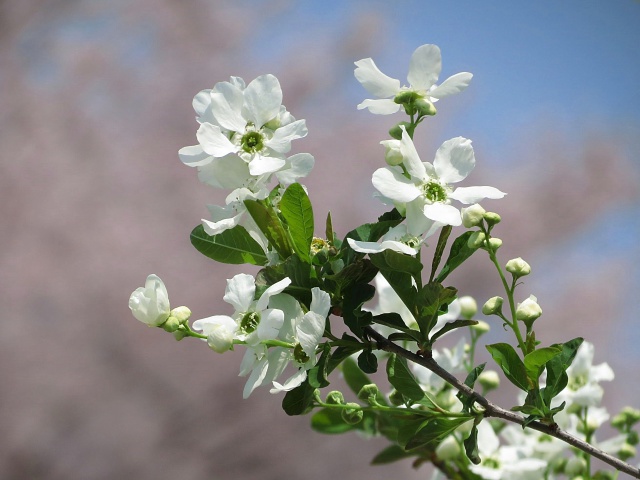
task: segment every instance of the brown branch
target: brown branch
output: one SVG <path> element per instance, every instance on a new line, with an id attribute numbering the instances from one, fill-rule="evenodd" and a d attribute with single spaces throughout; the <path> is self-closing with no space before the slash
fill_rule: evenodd
<path id="1" fill-rule="evenodd" d="M 477 392 L 467 386 L 446 370 L 441 367 L 431 358 L 424 357 L 398 346 L 370 327 L 365 327 L 366 332 L 369 337 L 376 340 L 379 349 L 402 356 L 408 360 L 425 367 L 443 379 L 459 391 L 468 396 L 485 409 L 484 415 L 488 417 L 496 417 L 523 426 L 526 419 L 520 415 L 502 408 L 492 403 Z M 588 443 L 560 429 L 556 424 L 550 425 L 536 421 L 528 424 L 527 427 L 557 438 L 574 447 L 606 463 L 619 471 L 626 473 L 636 478 L 640 478 L 640 469 L 596 448 Z"/>

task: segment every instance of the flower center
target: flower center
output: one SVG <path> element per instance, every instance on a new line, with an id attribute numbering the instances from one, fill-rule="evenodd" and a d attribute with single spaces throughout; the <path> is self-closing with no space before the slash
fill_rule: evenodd
<path id="1" fill-rule="evenodd" d="M 579 375 L 574 377 L 569 380 L 568 386 L 572 391 L 576 391 L 580 388 L 588 384 L 588 376 L 586 375 Z"/>
<path id="2" fill-rule="evenodd" d="M 249 334 L 255 331 L 260 321 L 260 314 L 257 312 L 246 312 L 240 322 L 240 329 L 245 333 Z"/>
<path id="3" fill-rule="evenodd" d="M 415 248 L 419 246 L 421 242 L 419 238 L 408 234 L 400 238 L 398 241 L 412 248 Z"/>
<path id="4" fill-rule="evenodd" d="M 242 136 L 241 141 L 241 146 L 244 151 L 248 153 L 255 153 L 263 150 L 264 146 L 263 140 L 265 140 L 261 132 L 255 131 L 249 131 Z"/>
<path id="5" fill-rule="evenodd" d="M 310 360 L 309 356 L 305 353 L 301 345 L 299 343 L 295 345 L 293 353 L 294 358 L 297 363 L 301 364 L 305 364 Z"/>
<path id="6" fill-rule="evenodd" d="M 422 188 L 424 197 L 432 203 L 441 202 L 445 202 L 447 199 L 447 191 L 445 187 L 439 183 L 434 181 L 431 181 L 425 184 L 424 184 Z"/>

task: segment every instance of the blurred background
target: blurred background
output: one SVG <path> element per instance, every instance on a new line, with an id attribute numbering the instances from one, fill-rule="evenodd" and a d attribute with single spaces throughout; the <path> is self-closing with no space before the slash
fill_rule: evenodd
<path id="1" fill-rule="evenodd" d="M 353 61 L 372 56 L 383 72 L 404 82 L 411 52 L 422 43 L 437 43 L 444 53 L 441 80 L 463 70 L 476 75 L 465 93 L 441 101 L 438 115 L 418 131 L 416 143 L 423 160 L 430 161 L 442 141 L 460 135 L 473 139 L 478 166 L 465 185 L 492 185 L 510 194 L 504 201 L 487 201 L 482 205 L 503 215 L 495 234 L 503 238 L 502 260 L 522 255 L 534 268 L 520 295 L 536 294 L 546 314 L 536 325 L 545 343 L 583 336 L 597 345 L 595 363 L 607 361 L 618 375 L 606 388 L 605 403 L 613 413 L 640 398 L 637 365 L 640 360 L 640 273 L 640 88 L 640 4 L 634 0 L 496 1 L 349 1 L 299 2 L 283 0 L 0 0 L 0 306 L 3 314 L 0 347 L 0 479 L 323 479 L 428 478 L 428 468 L 413 471 L 409 462 L 373 469 L 367 463 L 386 443 L 352 436 L 327 437 L 310 431 L 308 417 L 287 417 L 280 408 L 281 398 L 261 389 L 242 402 L 243 379 L 237 377 L 241 352 L 218 355 L 196 340 L 178 342 L 160 329 L 148 329 L 129 314 L 128 296 L 152 272 L 164 278 L 173 306 L 189 305 L 195 319 L 231 311 L 222 301 L 226 279 L 249 268 L 221 266 L 195 252 L 188 233 L 207 215 L 206 204 L 222 204 L 225 194 L 198 183 L 195 171 L 179 163 L 177 149 L 196 143 L 192 95 L 234 75 L 250 80 L 263 73 L 275 73 L 284 88 L 284 103 L 294 116 L 308 120 L 309 136 L 294 143 L 294 152 L 311 152 L 317 165 L 305 182 L 314 203 L 319 233 L 328 210 L 340 235 L 382 213 L 384 207 L 372 199 L 371 173 L 383 164 L 382 138 L 400 116 L 375 116 L 354 107 L 368 95 L 353 77 Z M 480 254 L 451 280 L 463 294 L 475 295 L 481 303 L 501 290 L 485 256 Z M 504 335 L 497 324 L 486 341 L 499 341 Z"/>

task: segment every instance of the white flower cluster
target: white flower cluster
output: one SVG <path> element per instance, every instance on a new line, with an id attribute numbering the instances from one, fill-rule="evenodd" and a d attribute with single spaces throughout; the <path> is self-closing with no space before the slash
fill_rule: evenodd
<path id="1" fill-rule="evenodd" d="M 318 345 L 323 337 L 326 321 L 330 307 L 330 298 L 327 293 L 316 287 L 311 290 L 312 299 L 309 311 L 305 313 L 297 300 L 282 291 L 292 282 L 288 277 L 270 286 L 255 300 L 256 288 L 254 276 L 246 274 L 238 274 L 228 281 L 223 299 L 236 309 L 231 316 L 219 315 L 209 317 L 193 322 L 192 328 L 203 333 L 210 348 L 219 353 L 231 350 L 237 343 L 247 347 L 240 369 L 240 376 L 249 375 L 242 395 L 246 399 L 257 387 L 272 384 L 271 393 L 288 391 L 300 385 L 306 378 L 308 370 L 316 365 Z M 179 307 L 171 311 L 166 287 L 160 278 L 151 274 L 147 279 L 145 287 L 141 287 L 132 293 L 129 306 L 135 318 L 150 326 L 161 326 L 184 307 Z M 276 381 L 290 364 L 294 366 L 295 372 L 282 385 Z M 179 319 L 183 322 L 188 321 L 188 316 Z"/>
<path id="2" fill-rule="evenodd" d="M 211 89 L 203 90 L 194 97 L 193 106 L 200 126 L 196 134 L 198 145 L 183 147 L 179 152 L 179 157 L 184 164 L 198 169 L 198 177 L 204 183 L 213 187 L 232 190 L 227 197 L 225 206 L 208 205 L 211 220 L 202 220 L 205 231 L 210 235 L 215 235 L 238 225 L 243 225 L 251 235 L 267 251 L 267 241 L 247 213 L 243 202 L 247 199 L 262 200 L 268 196 L 270 182 L 274 176 L 284 187 L 309 174 L 314 164 L 314 157 L 306 152 L 288 156 L 292 141 L 307 136 L 306 120 L 296 120 L 282 104 L 283 95 L 278 79 L 269 74 L 257 77 L 247 85 L 241 77 L 231 77 L 230 82 L 219 82 Z"/>

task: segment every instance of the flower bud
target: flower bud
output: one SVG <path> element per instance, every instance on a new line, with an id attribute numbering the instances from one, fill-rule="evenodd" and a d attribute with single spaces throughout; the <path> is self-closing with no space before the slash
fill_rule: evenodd
<path id="1" fill-rule="evenodd" d="M 385 148 L 385 160 L 388 165 L 393 166 L 401 164 L 403 162 L 404 158 L 400 150 L 400 141 L 395 139 L 390 140 L 384 140 L 380 142 Z"/>
<path id="2" fill-rule="evenodd" d="M 506 265 L 506 270 L 510 273 L 516 278 L 528 275 L 531 273 L 531 268 L 529 264 L 521 258 L 519 257 L 514 259 L 509 260 Z"/>
<path id="3" fill-rule="evenodd" d="M 212 350 L 218 353 L 223 353 L 232 349 L 235 333 L 221 325 L 217 325 L 210 329 L 207 335 L 207 344 Z"/>
<path id="4" fill-rule="evenodd" d="M 405 121 L 401 121 L 390 129 L 389 131 L 389 135 L 393 138 L 397 140 L 401 140 L 402 138 L 403 126 L 405 130 L 409 128 L 411 124 L 410 123 Z"/>
<path id="5" fill-rule="evenodd" d="M 462 223 L 465 228 L 471 228 L 477 226 L 481 224 L 483 220 L 485 212 L 484 208 L 478 204 L 474 204 L 470 206 L 465 208 L 461 208 Z"/>
<path id="6" fill-rule="evenodd" d="M 170 314 L 170 308 L 167 290 L 161 279 L 157 276 L 153 274 L 148 276 L 144 287 L 137 288 L 131 295 L 129 301 L 129 306 L 134 317 L 138 320 L 150 326 L 160 326 L 167 320 Z"/>
<path id="7" fill-rule="evenodd" d="M 501 313 L 504 299 L 499 296 L 494 296 L 485 302 L 482 309 L 482 313 L 485 315 L 492 315 L 496 314 Z"/>
<path id="8" fill-rule="evenodd" d="M 327 396 L 325 402 L 325 403 L 335 405 L 341 405 L 345 403 L 343 394 L 339 391 L 331 391 Z"/>
<path id="9" fill-rule="evenodd" d="M 493 390 L 499 387 L 500 381 L 499 375 L 496 371 L 492 370 L 484 370 L 478 377 L 478 381 L 483 388 L 487 391 Z"/>
<path id="10" fill-rule="evenodd" d="M 489 240 L 489 246 L 493 252 L 497 251 L 501 246 L 503 242 L 500 238 L 492 237 Z M 482 248 L 486 250 L 486 248 L 483 244 Z"/>
<path id="11" fill-rule="evenodd" d="M 501 221 L 501 219 L 500 215 L 494 212 L 486 212 L 484 215 L 484 219 L 490 227 L 491 227 L 497 224 Z"/>
<path id="12" fill-rule="evenodd" d="M 470 296 L 464 296 L 460 297 L 458 301 L 461 309 L 461 314 L 463 318 L 470 319 L 477 314 L 478 309 L 477 304 L 474 298 Z"/>
<path id="13" fill-rule="evenodd" d="M 433 116 L 437 114 L 437 110 L 432 102 L 423 97 L 418 99 L 414 101 L 413 105 L 417 113 L 422 116 Z"/>
<path id="14" fill-rule="evenodd" d="M 467 242 L 467 246 L 472 249 L 477 249 L 483 246 L 485 242 L 486 237 L 484 233 L 479 231 L 475 231 L 469 238 Z"/>
<path id="15" fill-rule="evenodd" d="M 487 322 L 480 320 L 479 320 L 477 324 L 473 325 L 470 327 L 478 333 L 478 335 L 481 335 L 490 331 L 490 326 Z"/>
<path id="16" fill-rule="evenodd" d="M 526 300 L 519 304 L 516 309 L 516 319 L 524 322 L 527 326 L 527 328 L 530 328 L 534 321 L 542 315 L 542 308 L 538 305 L 536 296 L 530 295 Z"/>
<path id="17" fill-rule="evenodd" d="M 373 406 L 378 404 L 377 399 L 381 394 L 378 388 L 375 384 L 367 384 L 362 387 L 358 393 L 357 396 L 359 399 Z"/>
<path id="18" fill-rule="evenodd" d="M 176 318 L 180 324 L 185 324 L 189 319 L 191 315 L 191 312 L 189 308 L 185 306 L 181 306 L 175 308 L 170 311 L 170 316 Z"/>
<path id="19" fill-rule="evenodd" d="M 574 456 L 569 459 L 566 464 L 564 471 L 565 474 L 570 477 L 570 478 L 581 474 L 587 469 L 587 464 L 583 457 Z"/>
<path id="20" fill-rule="evenodd" d="M 632 408 L 627 406 L 622 409 L 612 420 L 612 424 L 616 429 L 620 430 L 627 426 L 632 426 L 640 420 L 640 410 Z"/>
<path id="21" fill-rule="evenodd" d="M 404 405 L 405 401 L 404 396 L 398 391 L 394 389 L 389 395 L 389 400 L 392 405 L 397 406 Z"/>
<path id="22" fill-rule="evenodd" d="M 620 450 L 618 451 L 618 455 L 622 460 L 626 460 L 630 458 L 635 457 L 636 453 L 636 450 L 634 446 L 630 444 L 625 442 L 622 446 Z"/>
<path id="23" fill-rule="evenodd" d="M 449 435 L 438 445 L 435 451 L 436 456 L 442 461 L 452 460 L 459 459 L 462 453 L 461 450 L 460 445 L 456 439 L 453 435 Z"/>
<path id="24" fill-rule="evenodd" d="M 415 102 L 420 97 L 418 93 L 412 90 L 401 90 L 394 98 L 394 103 L 404 105 Z"/>
<path id="25" fill-rule="evenodd" d="M 342 419 L 348 424 L 353 425 L 358 424 L 363 418 L 363 411 L 359 404 L 350 402 L 345 405 L 348 408 L 342 409 L 341 414 Z"/>
<path id="26" fill-rule="evenodd" d="M 179 329 L 180 325 L 180 323 L 178 319 L 172 316 L 169 316 L 169 317 L 161 326 L 164 330 L 170 333 L 172 333 Z"/>
<path id="27" fill-rule="evenodd" d="M 176 340 L 176 341 L 180 341 L 187 336 L 187 332 L 184 330 L 180 329 L 173 332 L 173 335 Z"/>

